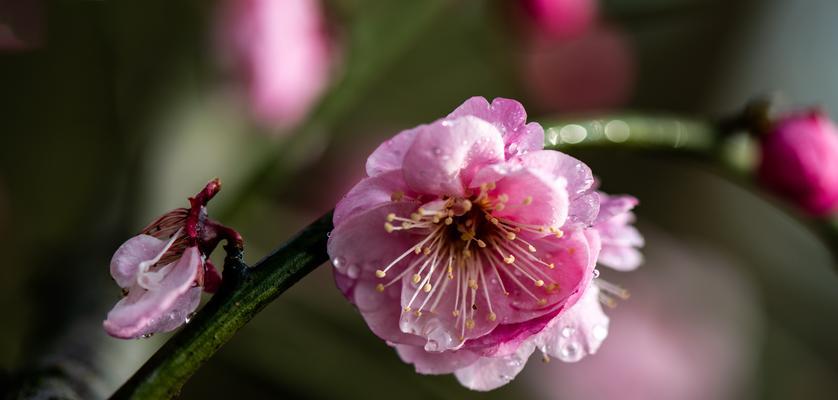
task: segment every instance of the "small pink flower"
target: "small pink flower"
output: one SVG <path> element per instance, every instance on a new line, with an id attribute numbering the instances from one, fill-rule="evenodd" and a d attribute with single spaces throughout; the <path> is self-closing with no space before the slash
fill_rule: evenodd
<path id="1" fill-rule="evenodd" d="M 222 239 L 235 241 L 236 246 L 241 246 L 241 237 L 234 231 L 207 218 L 205 205 L 221 189 L 218 180 L 213 180 L 197 195 L 190 199 L 191 207 L 173 210 L 157 219 L 138 235 L 128 240 L 115 252 L 110 265 L 111 276 L 123 290 L 125 297 L 119 301 L 109 313 L 103 324 L 108 334 L 120 338 L 131 338 L 146 337 L 154 333 L 171 331 L 183 324 L 199 305 L 202 291 L 215 292 L 221 283 L 221 277 L 207 257 Z"/>
<path id="2" fill-rule="evenodd" d="M 554 39 L 565 39 L 576 36 L 587 31 L 596 20 L 598 6 L 596 0 L 522 0 L 523 5 L 539 30 Z"/>
<path id="3" fill-rule="evenodd" d="M 463 383 L 474 389 L 488 390 L 499 385 L 465 377 L 488 358 L 515 357 L 524 353 L 532 338 L 558 318 L 571 315 L 569 311 L 588 291 L 600 246 L 598 232 L 591 227 L 599 210 L 599 197 L 592 188 L 594 178 L 586 165 L 560 152 L 543 150 L 543 129 L 536 123 L 526 123 L 526 114 L 519 102 L 498 98 L 491 103 L 474 96 L 443 119 L 402 132 L 380 146 L 367 160 L 367 176 L 337 204 L 328 250 L 334 264 L 337 286 L 362 314 L 372 331 L 397 349 L 402 359 L 415 365 L 417 372 L 429 374 L 457 373 Z"/>
<path id="4" fill-rule="evenodd" d="M 838 129 L 828 117 L 817 111 L 787 116 L 779 120 L 770 132 L 761 139 L 762 159 L 758 170 L 759 176 L 764 185 L 816 215 L 825 215 L 838 210 Z"/>
<path id="5" fill-rule="evenodd" d="M 328 36 L 325 30 L 323 14 L 318 0 L 226 0 L 221 4 L 220 15 L 219 42 L 222 52 L 242 79 L 253 115 L 262 122 L 283 127 L 293 126 L 303 119 L 328 84 L 333 54 Z"/>
<path id="6" fill-rule="evenodd" d="M 638 248 L 644 246 L 644 239 L 633 225 L 635 218 L 631 210 L 638 204 L 638 200 L 631 196 L 611 196 L 599 191 L 600 201 L 600 211 L 594 225 L 600 235 L 602 246 L 598 262 L 603 265 L 622 271 L 629 271 L 638 267 L 644 260 Z"/>

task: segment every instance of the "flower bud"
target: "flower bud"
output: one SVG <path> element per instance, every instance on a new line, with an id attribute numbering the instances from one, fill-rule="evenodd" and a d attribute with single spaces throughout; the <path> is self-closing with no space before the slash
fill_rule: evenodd
<path id="1" fill-rule="evenodd" d="M 765 186 L 815 215 L 825 215 L 838 210 L 838 129 L 828 117 L 817 110 L 803 113 L 790 115 L 780 119 L 761 141 L 762 158 L 758 170 L 759 178 Z"/>

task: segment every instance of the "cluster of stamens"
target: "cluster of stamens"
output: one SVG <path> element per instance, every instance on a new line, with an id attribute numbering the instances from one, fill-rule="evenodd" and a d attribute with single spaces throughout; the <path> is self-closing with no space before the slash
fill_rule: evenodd
<path id="1" fill-rule="evenodd" d="M 421 234 L 421 240 L 374 274 L 383 281 L 375 288 L 381 292 L 410 274 L 415 290 L 404 310 L 420 317 L 426 312 L 435 313 L 444 294 L 449 290 L 455 290 L 454 306 L 451 312 L 460 331 L 460 340 L 464 338 L 466 329 L 473 329 L 479 312 L 488 322 L 497 320 L 486 279 L 496 284 L 507 297 L 512 289 L 530 298 L 541 307 L 547 304 L 544 294 L 555 293 L 560 288 L 546 271 L 557 267 L 552 263 L 546 262 L 533 244 L 522 237 L 522 233 L 562 236 L 563 232 L 556 227 L 527 224 L 496 216 L 494 213 L 516 207 L 527 207 L 533 203 L 532 197 L 528 196 L 512 205 L 507 194 L 495 193 L 496 185 L 489 183 L 481 186 L 478 193 L 467 198 L 447 197 L 441 202 L 430 203 L 434 209 L 420 208 L 408 217 L 389 213 L 383 226 L 387 232 L 410 231 Z M 401 272 L 387 280 L 389 272 L 401 264 L 407 264 Z M 485 299 L 486 310 L 478 310 L 478 295 Z M 392 194 L 394 202 L 406 198 L 402 192 Z M 417 301 L 421 292 L 426 294 L 421 302 Z"/>

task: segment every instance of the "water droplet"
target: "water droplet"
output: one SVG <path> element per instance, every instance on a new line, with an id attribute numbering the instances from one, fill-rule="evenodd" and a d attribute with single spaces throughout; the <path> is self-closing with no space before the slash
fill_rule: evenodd
<path id="1" fill-rule="evenodd" d="M 559 357 L 562 361 L 569 362 L 574 362 L 580 360 L 582 355 L 578 344 L 574 342 L 570 342 L 560 349 Z"/>
<path id="2" fill-rule="evenodd" d="M 596 325 L 592 330 L 592 334 L 593 338 L 599 341 L 603 340 L 607 337 L 608 331 L 606 327 L 601 325 Z"/>
<path id="3" fill-rule="evenodd" d="M 442 154 L 442 150 L 438 147 L 434 147 L 432 151 L 433 151 L 433 154 L 438 156 Z"/>
<path id="4" fill-rule="evenodd" d="M 561 336 L 565 338 L 570 338 L 573 334 L 575 331 L 575 329 L 569 326 L 566 326 L 561 329 Z"/>
<path id="5" fill-rule="evenodd" d="M 333 266 L 337 269 L 341 269 L 342 268 L 345 261 L 342 257 L 337 257 L 332 260 L 332 262 Z"/>
<path id="6" fill-rule="evenodd" d="M 349 278 L 356 279 L 359 277 L 360 273 L 360 269 L 358 265 L 352 264 L 347 267 L 347 269 L 346 273 Z"/>
<path id="7" fill-rule="evenodd" d="M 327 232 L 327 238 L 331 238 L 332 231 L 328 231 L 330 232 Z"/>
<path id="8" fill-rule="evenodd" d="M 184 322 L 184 323 L 188 324 L 194 317 L 196 313 L 192 312 L 194 313 L 190 313 L 185 317 Z"/>
<path id="9" fill-rule="evenodd" d="M 594 269 L 593 274 L 593 278 L 597 279 L 600 275 L 600 271 L 598 269 Z"/>
<path id="10" fill-rule="evenodd" d="M 153 333 L 146 333 L 148 334 L 143 334 L 141 337 L 144 339 L 148 339 L 152 337 L 153 335 Z"/>

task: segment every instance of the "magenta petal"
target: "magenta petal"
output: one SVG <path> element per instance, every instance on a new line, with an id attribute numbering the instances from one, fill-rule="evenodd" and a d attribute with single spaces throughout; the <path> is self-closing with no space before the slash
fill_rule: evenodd
<path id="1" fill-rule="evenodd" d="M 599 289 L 595 284 L 591 284 L 576 304 L 553 321 L 539 336 L 536 340 L 538 347 L 544 352 L 565 362 L 577 362 L 587 355 L 596 353 L 598 349 L 608 334 L 609 319 L 604 313 L 599 301 Z"/>
<path id="2" fill-rule="evenodd" d="M 400 132 L 395 136 L 381 144 L 368 158 L 366 164 L 366 169 L 368 176 L 372 177 L 387 172 L 401 169 L 405 155 L 415 139 L 417 133 L 426 127 L 426 125 L 420 125 L 420 126 Z"/>
<path id="3" fill-rule="evenodd" d="M 455 376 L 462 385 L 470 389 L 480 391 L 487 391 L 495 389 L 508 383 L 516 377 L 524 367 L 535 347 L 531 342 L 525 342 L 513 353 L 509 355 L 501 357 L 483 357 L 467 367 L 455 371 Z"/>
<path id="4" fill-rule="evenodd" d="M 158 332 L 169 331 L 184 323 L 187 315 L 196 309 L 200 300 L 201 288 L 193 285 L 199 270 L 202 266 L 202 259 L 198 247 L 189 247 L 184 252 L 182 257 L 177 261 L 161 268 L 164 276 L 156 290 L 147 290 L 137 285 L 130 287 L 128 296 L 119 301 L 109 313 L 107 319 L 103 324 L 105 329 L 110 335 L 121 338 L 134 338 Z"/>
<path id="5" fill-rule="evenodd" d="M 603 265 L 622 271 L 628 271 L 637 268 L 643 261 L 642 255 L 637 248 L 644 246 L 644 239 L 633 225 L 634 217 L 630 210 L 638 203 L 636 198 L 629 196 L 609 196 L 603 193 L 598 193 L 601 203 L 601 208 L 594 227 L 600 234 L 602 241 L 602 249 L 598 261 Z"/>
<path id="6" fill-rule="evenodd" d="M 571 221 L 586 224 L 591 224 L 599 211 L 599 204 L 597 195 L 592 189 L 595 181 L 590 168 L 582 162 L 561 152 L 548 150 L 529 152 L 521 156 L 516 160 L 523 166 L 541 171 L 556 179 L 563 178 L 567 180 L 567 191 L 570 198 L 569 215 Z"/>
<path id="7" fill-rule="evenodd" d="M 465 183 L 469 183 L 476 171 L 486 165 L 504 161 L 504 145 L 499 131 L 489 123 L 476 117 L 466 116 L 452 120 L 443 120 L 424 127 L 418 132 L 404 159 L 403 169 L 405 182 L 415 191 L 424 194 L 461 196 L 465 195 Z"/>
<path id="8" fill-rule="evenodd" d="M 394 345 L 400 358 L 406 363 L 413 364 L 417 373 L 433 375 L 453 373 L 455 370 L 466 367 L 481 358 L 476 354 L 467 350 L 439 352 L 429 352 L 418 346 L 400 345 Z"/>
<path id="9" fill-rule="evenodd" d="M 527 115 L 525 110 L 521 103 L 511 99 L 501 98 L 494 99 L 490 105 L 484 97 L 475 96 L 467 100 L 445 118 L 453 119 L 465 116 L 474 116 L 491 123 L 501 132 L 505 146 L 505 155 L 509 157 L 543 149 L 544 145 L 544 133 L 542 127 L 537 123 L 526 123 Z"/>
<path id="10" fill-rule="evenodd" d="M 127 288 L 131 286 L 135 283 L 139 269 L 141 263 L 151 260 L 158 260 L 168 247 L 168 241 L 161 240 L 149 235 L 141 234 L 131 238 L 121 245 L 113 255 L 110 265 L 110 269 L 111 275 L 118 285 L 123 288 Z"/>
<path id="11" fill-rule="evenodd" d="M 403 180 L 401 171 L 396 170 L 383 173 L 363 179 L 360 183 L 353 187 L 351 191 L 344 196 L 335 208 L 333 222 L 335 226 L 339 226 L 345 220 L 350 217 L 361 213 L 378 205 L 391 202 L 391 198 L 394 193 L 399 192 L 403 193 L 407 191 L 406 185 Z"/>

